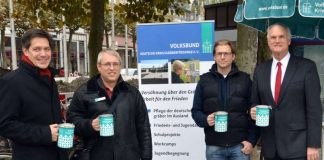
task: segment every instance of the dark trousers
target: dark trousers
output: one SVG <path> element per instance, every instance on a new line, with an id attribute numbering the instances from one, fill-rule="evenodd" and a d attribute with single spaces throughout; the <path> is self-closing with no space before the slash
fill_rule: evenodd
<path id="1" fill-rule="evenodd" d="M 300 158 L 287 159 L 283 159 L 278 156 L 278 154 L 275 154 L 277 155 L 273 158 L 264 158 L 264 160 L 306 160 L 307 158 L 306 157 Z"/>
<path id="2" fill-rule="evenodd" d="M 282 159 L 278 157 L 276 157 L 271 159 L 265 158 L 263 159 L 266 160 L 305 160 L 308 158 L 301 158 L 287 159 Z"/>

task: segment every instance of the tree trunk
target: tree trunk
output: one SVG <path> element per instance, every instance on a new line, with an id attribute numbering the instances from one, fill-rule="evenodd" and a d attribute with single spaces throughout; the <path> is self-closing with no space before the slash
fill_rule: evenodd
<path id="1" fill-rule="evenodd" d="M 270 59 L 271 57 L 271 53 L 268 47 L 267 41 L 266 34 L 250 28 L 243 25 L 238 24 L 237 31 L 238 31 L 237 40 L 237 50 L 236 61 L 240 69 L 241 70 L 246 72 L 252 75 L 257 64 L 260 64 Z"/>
<path id="2" fill-rule="evenodd" d="M 253 72 L 257 61 L 258 41 L 258 31 L 250 28 L 243 25 L 238 24 L 237 27 L 237 42 L 236 46 L 237 50 L 236 57 L 236 62 L 239 68 L 239 69 L 252 75 Z"/>
<path id="3" fill-rule="evenodd" d="M 137 52 L 136 43 L 137 38 L 136 34 L 136 30 L 134 33 L 133 31 L 131 37 L 132 35 L 133 49 L 134 56 L 132 58 L 133 65 L 132 66 L 133 68 L 137 68 L 137 63 L 138 65 L 137 60 L 137 54 L 136 50 Z"/>
<path id="4" fill-rule="evenodd" d="M 1 54 L 0 56 L 2 57 L 1 61 L 2 59 L 2 66 L 0 66 L 0 67 L 5 68 L 6 68 L 7 62 L 6 64 L 5 55 L 5 27 L 4 27 L 2 28 L 1 29 L 1 36 L 0 41 L 1 39 L 0 44 L 0 54 Z"/>
<path id="5" fill-rule="evenodd" d="M 110 48 L 109 42 L 108 29 L 106 26 L 104 31 L 105 35 L 106 43 L 106 48 Z"/>
<path id="6" fill-rule="evenodd" d="M 270 59 L 271 57 L 271 53 L 267 43 L 266 33 L 259 32 L 258 35 L 258 43 L 257 60 L 257 64 L 263 63 L 264 62 Z"/>
<path id="7" fill-rule="evenodd" d="M 137 68 L 137 63 L 138 65 L 137 59 L 136 44 L 136 36 L 134 35 L 132 35 L 133 50 L 134 57 L 133 55 L 132 59 L 132 68 Z"/>
<path id="8" fill-rule="evenodd" d="M 102 42 L 104 27 L 104 7 L 105 1 L 103 0 L 92 0 L 90 1 L 91 5 L 91 24 L 90 28 L 89 47 L 90 69 L 90 76 L 93 76 L 98 73 L 97 69 L 96 68 L 96 62 L 98 53 L 102 50 Z"/>

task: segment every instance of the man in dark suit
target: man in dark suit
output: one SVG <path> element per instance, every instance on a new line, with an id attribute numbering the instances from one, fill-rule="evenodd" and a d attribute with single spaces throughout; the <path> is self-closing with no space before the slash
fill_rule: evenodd
<path id="1" fill-rule="evenodd" d="M 284 159 L 295 160 L 319 160 L 319 150 L 321 143 L 321 133 L 322 109 L 320 99 L 320 82 L 317 70 L 316 65 L 313 61 L 304 58 L 296 57 L 289 53 L 288 48 L 291 41 L 291 35 L 289 30 L 286 26 L 277 23 L 270 26 L 267 31 L 267 35 L 268 45 L 271 51 L 273 58 L 265 63 L 260 65 L 255 69 L 252 90 L 252 95 L 251 99 L 254 107 L 251 108 L 250 112 L 252 119 L 256 119 L 256 105 L 268 105 L 272 107 L 270 114 L 270 123 L 268 127 L 261 127 L 262 152 L 266 160 L 280 160 Z"/>

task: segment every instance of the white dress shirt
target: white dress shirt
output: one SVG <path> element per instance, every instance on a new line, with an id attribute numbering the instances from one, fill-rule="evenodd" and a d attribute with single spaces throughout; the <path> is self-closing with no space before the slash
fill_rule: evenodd
<path id="1" fill-rule="evenodd" d="M 282 75 L 281 78 L 281 85 L 287 68 L 287 66 L 290 58 L 290 54 L 288 51 L 288 53 L 284 58 L 279 61 L 273 57 L 273 61 L 271 69 L 271 88 L 272 96 L 274 97 L 275 88 L 276 76 L 278 70 L 277 63 L 280 62 L 281 64 Z"/>

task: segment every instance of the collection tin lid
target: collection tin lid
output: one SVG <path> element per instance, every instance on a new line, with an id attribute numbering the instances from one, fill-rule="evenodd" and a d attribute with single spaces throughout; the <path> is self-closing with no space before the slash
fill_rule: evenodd
<path id="1" fill-rule="evenodd" d="M 225 111 L 219 111 L 215 112 L 215 115 L 225 115 L 229 114 Z"/>
<path id="2" fill-rule="evenodd" d="M 66 128 L 73 128 L 76 126 L 74 124 L 70 123 L 63 123 L 59 125 L 59 127 Z"/>
<path id="3" fill-rule="evenodd" d="M 100 117 L 105 117 L 114 116 L 111 114 L 104 114 L 100 115 Z"/>
<path id="4" fill-rule="evenodd" d="M 267 105 L 257 105 L 256 108 L 267 108 L 271 109 L 271 106 Z"/>

